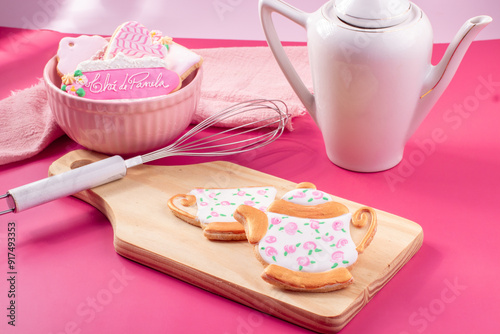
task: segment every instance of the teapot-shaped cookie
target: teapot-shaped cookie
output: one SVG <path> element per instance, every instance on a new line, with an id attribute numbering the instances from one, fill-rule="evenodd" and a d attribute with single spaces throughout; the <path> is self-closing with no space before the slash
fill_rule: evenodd
<path id="1" fill-rule="evenodd" d="M 433 41 L 431 24 L 422 10 L 408 0 L 331 0 L 314 13 L 305 13 L 279 0 L 259 0 L 260 14 L 267 41 L 288 81 L 322 132 L 328 157 L 333 163 L 350 170 L 365 172 L 381 171 L 393 167 L 402 160 L 404 146 L 448 85 L 467 49 L 475 37 L 492 19 L 488 16 L 478 16 L 467 20 L 452 41 L 440 62 L 435 67 L 431 63 Z M 309 92 L 287 57 L 276 32 L 271 15 L 274 11 L 306 28 L 309 59 L 312 74 L 314 95 Z"/>
<path id="2" fill-rule="evenodd" d="M 266 213 L 248 205 L 240 205 L 234 213 L 234 218 L 244 226 L 248 242 L 254 245 L 256 257 L 266 266 L 261 277 L 270 284 L 289 290 L 309 292 L 325 292 L 341 289 L 354 282 L 349 269 L 356 263 L 358 256 L 371 242 L 375 234 L 377 225 L 376 213 L 372 208 L 363 207 L 351 214 L 346 206 L 333 200 L 331 196 L 319 190 L 312 183 L 302 182 L 295 189 L 285 194 L 282 198 L 271 203 Z M 350 236 L 350 223 L 357 227 L 364 227 L 368 221 L 370 225 L 367 228 L 363 239 L 356 245 Z"/>

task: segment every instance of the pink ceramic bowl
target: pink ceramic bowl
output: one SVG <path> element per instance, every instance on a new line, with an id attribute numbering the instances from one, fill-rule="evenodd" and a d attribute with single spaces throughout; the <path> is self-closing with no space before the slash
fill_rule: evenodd
<path id="1" fill-rule="evenodd" d="M 56 69 L 56 58 L 54 57 L 46 64 L 43 75 L 48 95 L 48 102 L 58 124 L 68 136 L 86 148 L 107 154 L 122 154 L 120 155 L 143 153 L 163 147 L 182 133 L 190 123 L 199 102 L 202 78 L 202 72 L 201 68 L 194 72 L 184 80 L 182 88 L 175 92 L 164 96 L 132 100 L 92 100 L 70 95 L 60 89 L 61 81 Z"/>

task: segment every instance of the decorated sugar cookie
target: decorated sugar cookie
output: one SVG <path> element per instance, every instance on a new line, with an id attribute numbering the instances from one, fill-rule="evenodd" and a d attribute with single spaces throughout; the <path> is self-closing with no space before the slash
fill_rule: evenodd
<path id="1" fill-rule="evenodd" d="M 233 214 L 237 207 L 243 204 L 260 212 L 264 212 L 270 203 L 275 199 L 276 193 L 276 189 L 272 187 L 247 187 L 234 189 L 216 188 L 206 189 L 200 188 L 191 190 L 188 194 L 181 194 L 174 196 L 169 200 L 168 205 L 174 214 L 181 219 L 191 224 L 202 228 L 204 236 L 211 240 L 245 240 L 246 238 L 244 227 L 234 219 Z M 195 215 L 187 212 L 178 205 L 186 207 L 196 205 L 197 211 Z"/>
<path id="2" fill-rule="evenodd" d="M 104 59 L 109 59 L 113 58 L 120 53 L 132 58 L 155 57 L 164 58 L 168 52 L 167 48 L 163 46 L 155 36 L 156 34 L 151 35 L 148 29 L 143 25 L 134 21 L 128 21 L 119 26 L 115 31 L 111 38 L 108 46 L 104 55 Z"/>
<path id="3" fill-rule="evenodd" d="M 61 89 L 71 94 L 72 90 L 76 90 L 80 89 L 78 96 L 96 100 L 131 99 L 152 97 L 166 95 L 179 89 L 181 85 L 181 81 L 179 76 L 176 72 L 166 69 L 164 61 L 160 58 L 156 58 L 150 57 L 137 59 L 126 57 L 120 53 L 114 58 L 106 60 L 93 61 L 91 60 L 80 63 L 74 73 L 63 76 Z"/>
<path id="4" fill-rule="evenodd" d="M 316 189 L 315 185 L 308 183 L 300 183 L 298 187 L 272 203 L 266 213 L 245 205 L 239 206 L 234 214 L 235 219 L 244 225 L 248 241 L 254 245 L 257 258 L 266 266 L 262 278 L 269 283 L 285 289 L 300 291 L 327 292 L 343 288 L 354 282 L 349 270 L 356 262 L 360 253 L 369 245 L 375 234 L 377 224 L 375 211 L 371 208 L 363 207 L 351 214 L 345 205 L 333 201 L 330 195 Z M 370 224 L 362 241 L 356 246 L 350 235 L 351 222 L 355 227 L 363 227 L 369 220 Z"/>
<path id="5" fill-rule="evenodd" d="M 110 59 L 115 57 L 121 53 L 129 57 L 135 58 L 152 57 L 158 57 L 164 60 L 167 64 L 168 69 L 177 73 L 182 80 L 186 79 L 192 72 L 200 67 L 203 61 L 202 57 L 185 47 L 173 41 L 173 38 L 163 35 L 161 31 L 155 30 L 150 32 L 146 27 L 139 23 L 134 21 L 130 21 L 124 23 L 117 28 L 111 39 L 108 47 L 104 56 L 105 59 Z"/>
<path id="6" fill-rule="evenodd" d="M 188 49 L 174 42 L 171 37 L 163 36 L 161 32 L 156 30 L 150 31 L 143 25 L 134 21 L 129 21 L 120 25 L 115 31 L 109 41 L 99 36 L 82 36 L 75 38 L 63 38 L 60 43 L 58 54 L 58 70 L 62 80 L 61 89 L 69 94 L 89 99 L 100 100 L 131 99 L 146 98 L 167 95 L 181 88 L 183 80 L 202 65 L 203 60 L 200 56 Z"/>

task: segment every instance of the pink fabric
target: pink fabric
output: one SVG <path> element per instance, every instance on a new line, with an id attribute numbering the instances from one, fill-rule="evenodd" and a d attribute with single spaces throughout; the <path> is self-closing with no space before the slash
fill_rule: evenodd
<path id="1" fill-rule="evenodd" d="M 202 86 L 202 96 L 193 121 L 198 122 L 208 117 L 216 111 L 224 109 L 238 102 L 259 98 L 283 100 L 287 105 L 288 110 L 292 117 L 302 115 L 306 110 L 286 80 L 271 52 L 268 47 L 232 47 L 228 48 L 202 49 L 194 50 L 204 58 L 204 76 Z M 312 87 L 306 47 L 302 46 L 291 46 L 285 48 L 299 75 L 304 81 L 307 87 Z M 234 126 L 264 118 L 267 113 L 272 114 L 273 112 L 259 111 L 258 113 L 248 114 L 245 118 L 235 119 L 231 122 L 224 123 L 227 126 Z M 291 120 L 286 127 L 290 130 L 294 129 Z"/>
<path id="2" fill-rule="evenodd" d="M 54 140 L 63 134 L 62 130 L 58 126 L 47 103 L 47 96 L 42 82 L 31 87 L 18 92 L 13 92 L 12 95 L 0 101 L 0 164 L 4 164 L 28 158 L 34 155 L 42 150 Z"/>
<path id="3" fill-rule="evenodd" d="M 229 48 L 199 49 L 195 51 L 204 58 L 204 75 L 200 103 L 193 121 L 197 123 L 215 113 L 236 103 L 253 99 L 278 99 L 284 101 L 292 118 L 304 114 L 305 109 L 286 81 L 268 47 L 233 47 Z M 48 107 L 44 86 L 41 82 L 33 86 L 18 92 L 0 102 L 0 165 L 28 158 L 38 153 L 54 140 L 63 134 L 57 125 Z M 300 76 L 304 79 L 307 86 L 311 88 L 311 77 L 307 61 L 307 52 L 305 46 L 286 47 L 287 52 L 294 63 Z M 261 110 L 236 119 L 230 120 L 219 125 L 230 127 L 265 118 L 267 112 Z M 286 127 L 290 130 L 293 128 L 291 119 Z"/>

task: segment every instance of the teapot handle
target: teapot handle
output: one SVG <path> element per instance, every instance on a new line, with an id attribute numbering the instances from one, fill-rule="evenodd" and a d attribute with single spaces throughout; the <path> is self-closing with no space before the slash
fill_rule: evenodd
<path id="1" fill-rule="evenodd" d="M 310 14 L 304 12 L 280 0 L 259 0 L 259 9 L 261 21 L 267 41 L 282 71 L 296 94 L 316 122 L 316 109 L 315 98 L 309 91 L 301 79 L 287 56 L 276 31 L 272 17 L 273 12 L 278 13 L 305 28 L 306 28 L 307 20 Z"/>
<path id="2" fill-rule="evenodd" d="M 168 207 L 171 209 L 175 216 L 191 224 L 196 226 L 201 227 L 200 223 L 197 217 L 176 206 L 175 201 L 180 198 L 182 205 L 186 207 L 196 204 L 196 198 L 194 195 L 186 194 L 177 194 L 169 199 L 167 203 Z"/>
<path id="3" fill-rule="evenodd" d="M 377 230 L 377 217 L 376 213 L 373 208 L 367 207 L 362 207 L 356 211 L 352 216 L 351 220 L 354 226 L 361 228 L 369 221 L 370 225 L 367 230 L 363 238 L 356 248 L 359 254 L 363 253 L 364 250 L 368 247 L 372 240 Z"/>

